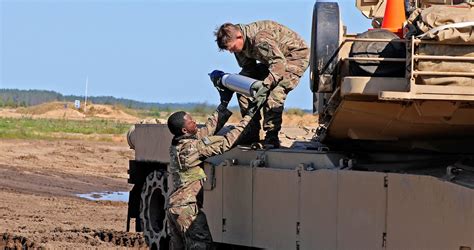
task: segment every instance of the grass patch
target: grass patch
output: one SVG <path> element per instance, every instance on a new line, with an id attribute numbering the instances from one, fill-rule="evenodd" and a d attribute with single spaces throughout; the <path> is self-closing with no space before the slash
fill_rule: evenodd
<path id="1" fill-rule="evenodd" d="M 65 134 L 62 138 L 68 138 L 67 134 L 86 135 L 98 134 L 119 135 L 126 133 L 130 126 L 130 124 L 102 119 L 82 121 L 74 120 L 48 119 L 15 118 L 0 118 L 0 138 L 9 139 L 41 139 L 60 138 L 62 137 L 57 135 Z"/>

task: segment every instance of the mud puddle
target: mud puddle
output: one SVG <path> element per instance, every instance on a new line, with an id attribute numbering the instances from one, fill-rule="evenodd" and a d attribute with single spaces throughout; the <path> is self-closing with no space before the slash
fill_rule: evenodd
<path id="1" fill-rule="evenodd" d="M 101 201 L 99 200 L 107 201 L 111 201 L 128 202 L 129 198 L 129 193 L 127 192 L 90 192 L 92 193 L 80 194 L 76 194 L 78 197 L 94 201 Z"/>

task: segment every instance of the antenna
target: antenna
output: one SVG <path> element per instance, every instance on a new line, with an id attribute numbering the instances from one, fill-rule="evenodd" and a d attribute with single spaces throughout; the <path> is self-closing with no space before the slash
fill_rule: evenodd
<path id="1" fill-rule="evenodd" d="M 85 93 L 84 109 L 84 114 L 86 113 L 87 109 L 87 99 L 88 83 L 88 75 L 86 78 Z"/>

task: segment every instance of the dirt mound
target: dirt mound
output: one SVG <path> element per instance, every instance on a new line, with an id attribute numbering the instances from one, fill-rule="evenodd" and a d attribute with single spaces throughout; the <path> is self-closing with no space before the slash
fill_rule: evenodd
<path id="1" fill-rule="evenodd" d="M 0 249 L 46 249 L 45 246 L 51 241 L 58 242 L 78 243 L 83 245 L 98 246 L 104 245 L 120 247 L 146 248 L 147 246 L 141 233 L 124 232 L 112 230 L 95 230 L 85 227 L 79 229 L 65 230 L 59 227 L 46 234 L 41 237 L 37 237 L 33 236 L 34 240 L 22 236 L 14 235 L 10 233 L 4 233 L 0 239 Z"/>
<path id="2" fill-rule="evenodd" d="M 70 102 L 50 102 L 24 108 L 18 108 L 15 112 L 24 116 L 34 118 L 44 118 L 65 119 L 83 119 L 85 116 L 81 110 L 75 109 L 74 104 Z"/>
<path id="3" fill-rule="evenodd" d="M 120 108 L 116 106 L 94 104 L 90 106 L 88 106 L 86 114 L 88 116 L 97 117 L 107 119 L 113 119 L 122 121 L 133 122 L 137 122 L 139 119 L 136 117 L 126 113 Z"/>
<path id="4" fill-rule="evenodd" d="M 37 105 L 24 108 L 18 108 L 17 111 L 19 113 L 29 115 L 39 115 L 44 114 L 53 110 L 63 110 L 74 107 L 73 103 L 61 102 L 51 102 L 49 103 L 45 103 Z"/>
<path id="5" fill-rule="evenodd" d="M 2 237 L 0 239 L 0 249 L 44 249 L 46 248 L 40 246 L 40 244 L 33 242 L 25 237 L 21 236 L 17 236 L 9 233 L 3 233 Z"/>
<path id="6" fill-rule="evenodd" d="M 24 108 L 12 109 L 4 109 L 0 111 L 0 116 L 5 117 L 28 117 L 35 118 L 58 119 L 84 119 L 97 118 L 114 120 L 132 123 L 138 122 L 139 118 L 124 112 L 124 110 L 118 106 L 95 104 L 88 104 L 85 113 L 83 107 L 76 109 L 73 102 L 50 102 Z"/>
<path id="7" fill-rule="evenodd" d="M 94 237 L 99 239 L 104 242 L 108 242 L 112 243 L 116 246 L 137 247 L 147 247 L 147 246 L 144 240 L 143 234 L 139 233 L 126 232 L 122 232 L 111 230 L 99 230 L 101 231 L 96 231 L 93 233 Z"/>
<path id="8" fill-rule="evenodd" d="M 318 121 L 318 117 L 317 115 L 309 114 L 306 113 L 301 115 L 284 113 L 282 120 L 283 118 L 282 126 L 293 127 L 312 127 L 316 128 L 318 124 L 317 119 Z M 241 118 L 240 114 L 236 114 L 236 111 L 231 117 L 229 120 L 229 123 L 237 123 L 239 122 Z"/>
<path id="9" fill-rule="evenodd" d="M 57 227 L 46 236 L 41 237 L 41 243 L 47 243 L 50 241 L 56 241 L 74 243 L 79 243 L 83 245 L 97 246 L 104 245 L 110 245 L 122 247 L 141 247 L 146 248 L 147 246 L 141 233 L 124 232 L 120 231 L 110 230 L 95 230 L 85 227 L 78 229 L 73 229 L 67 230 Z"/>

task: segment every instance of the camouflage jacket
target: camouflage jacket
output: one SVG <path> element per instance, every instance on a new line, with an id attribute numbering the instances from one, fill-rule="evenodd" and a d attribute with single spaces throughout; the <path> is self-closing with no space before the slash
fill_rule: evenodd
<path id="1" fill-rule="evenodd" d="M 232 114 L 229 110 L 221 111 L 216 110 L 208 119 L 204 127 L 200 128 L 196 135 L 175 137 L 170 148 L 170 162 L 169 171 L 172 176 L 174 187 L 178 188 L 194 181 L 206 178 L 206 176 L 201 165 L 206 158 L 223 153 L 231 148 L 251 119 L 248 115 L 235 127 L 223 136 L 215 135 L 222 127 Z"/>
<path id="2" fill-rule="evenodd" d="M 291 72 L 301 77 L 305 71 L 308 65 L 310 52 L 306 43 L 297 33 L 282 25 L 273 21 L 258 21 L 245 25 L 239 24 L 244 40 L 244 46 L 242 51 L 235 54 L 238 63 L 243 71 L 250 71 L 256 66 L 257 60 L 262 63 L 268 66 L 271 74 L 264 80 L 264 84 L 268 87 L 272 87 L 283 79 L 285 72 Z"/>

